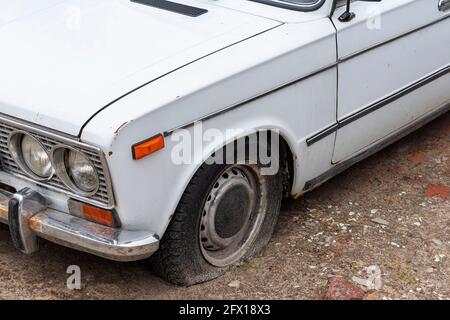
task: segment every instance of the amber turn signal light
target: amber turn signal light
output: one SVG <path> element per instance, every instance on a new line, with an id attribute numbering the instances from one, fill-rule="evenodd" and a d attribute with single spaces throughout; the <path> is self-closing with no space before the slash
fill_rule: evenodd
<path id="1" fill-rule="evenodd" d="M 113 210 L 108 210 L 100 208 L 71 199 L 69 199 L 68 204 L 70 214 L 98 224 L 114 228 L 119 226 L 118 221 L 116 221 L 115 216 Z"/>
<path id="2" fill-rule="evenodd" d="M 111 227 L 114 227 L 115 224 L 113 215 L 111 211 L 106 210 L 88 205 L 87 206 L 86 204 L 82 206 L 84 218 L 89 221 L 97 223 L 103 225 Z"/>
<path id="3" fill-rule="evenodd" d="M 138 160 L 139 160 L 151 154 L 164 148 L 165 146 L 164 136 L 161 134 L 158 135 L 153 137 L 149 139 L 139 143 L 132 146 L 132 149 L 133 159 Z"/>

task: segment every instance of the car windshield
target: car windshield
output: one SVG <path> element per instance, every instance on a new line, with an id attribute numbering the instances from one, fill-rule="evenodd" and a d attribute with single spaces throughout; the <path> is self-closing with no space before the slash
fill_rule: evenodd
<path id="1" fill-rule="evenodd" d="M 326 0 L 249 0 L 252 1 L 259 2 L 267 4 L 285 8 L 303 11 L 309 11 L 318 9 L 323 3 Z"/>

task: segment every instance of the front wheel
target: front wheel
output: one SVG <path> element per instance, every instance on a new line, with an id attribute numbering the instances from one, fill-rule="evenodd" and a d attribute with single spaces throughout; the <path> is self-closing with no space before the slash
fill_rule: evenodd
<path id="1" fill-rule="evenodd" d="M 269 242 L 278 218 L 282 196 L 282 176 L 280 172 L 274 175 L 262 175 L 260 166 L 256 164 L 238 164 L 234 165 L 204 164 L 198 171 L 189 184 L 179 204 L 175 214 L 162 240 L 160 249 L 151 259 L 154 270 L 164 279 L 178 285 L 191 285 L 211 280 L 225 273 L 229 268 L 243 260 L 253 257 Z"/>

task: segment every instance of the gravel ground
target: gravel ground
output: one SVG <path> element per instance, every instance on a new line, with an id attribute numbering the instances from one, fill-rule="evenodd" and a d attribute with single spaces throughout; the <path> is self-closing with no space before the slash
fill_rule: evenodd
<path id="1" fill-rule="evenodd" d="M 208 283 L 188 288 L 180 288 L 165 283 L 153 275 L 142 262 L 125 264 L 112 262 L 44 242 L 41 251 L 32 256 L 22 255 L 13 248 L 6 226 L 0 226 L 0 298 L 27 299 L 109 299 L 114 298 L 129 299 L 322 299 L 326 294 L 331 278 L 345 280 L 351 285 L 357 284 L 364 289 L 364 299 L 450 299 L 450 112 L 430 124 L 374 156 L 360 163 L 298 200 L 284 201 L 280 220 L 273 239 L 266 250 L 256 259 L 242 265 L 221 278 Z M 82 289 L 71 291 L 66 288 L 66 269 L 71 265 L 80 265 L 82 272 Z M 375 272 L 375 277 L 369 278 L 368 267 Z"/>

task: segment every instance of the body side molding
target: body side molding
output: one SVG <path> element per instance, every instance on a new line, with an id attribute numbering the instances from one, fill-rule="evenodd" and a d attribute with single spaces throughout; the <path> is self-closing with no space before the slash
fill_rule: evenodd
<path id="1" fill-rule="evenodd" d="M 420 128 L 433 120 L 449 111 L 450 111 L 450 102 L 448 102 L 435 111 L 404 127 L 404 128 L 359 154 L 347 160 L 341 162 L 329 170 L 317 177 L 306 182 L 305 184 L 304 191 L 309 191 L 320 185 L 340 173 L 362 160 L 374 154 Z"/>
<path id="2" fill-rule="evenodd" d="M 376 102 L 338 121 L 337 123 L 330 126 L 319 132 L 306 140 L 307 145 L 310 146 L 331 134 L 335 133 L 338 129 L 342 128 L 363 117 L 389 104 L 414 91 L 428 84 L 449 73 L 450 73 L 450 65 L 445 67 L 430 75 L 425 77 L 414 83 L 400 90 L 395 93 Z"/>
<path id="3" fill-rule="evenodd" d="M 405 33 L 381 43 L 375 45 L 364 50 L 351 55 L 342 59 L 339 59 L 334 63 L 319 69 L 307 75 L 287 83 L 254 97 L 252 97 L 237 104 L 230 106 L 218 111 L 168 130 L 163 133 L 165 137 L 170 136 L 174 131 L 187 128 L 199 121 L 203 121 L 215 117 L 251 102 L 257 100 L 287 87 L 295 84 L 303 80 L 305 80 L 321 73 L 329 70 L 337 66 L 341 63 L 345 62 L 353 58 L 399 39 L 400 39 L 450 18 L 450 14 L 440 19 L 429 24 L 424 25 L 419 28 Z M 341 124 L 337 122 L 328 127 L 307 139 L 307 144 L 309 146 L 317 142 L 331 134 L 337 131 Z M 428 82 L 435 80 L 445 74 L 443 74 Z M 423 86 L 429 82 L 421 84 Z M 444 72 L 448 73 L 450 69 Z M 419 82 L 423 81 L 425 79 L 421 79 Z M 450 66 L 445 67 L 450 68 Z M 424 78 L 431 77 L 429 76 Z M 376 103 L 382 102 L 380 101 Z"/>
<path id="4" fill-rule="evenodd" d="M 293 81 L 283 84 L 273 89 L 266 92 L 233 105 L 195 120 L 164 132 L 164 137 L 170 136 L 174 131 L 187 128 L 197 122 L 207 120 L 222 114 L 229 111 L 233 110 L 248 103 L 252 102 L 264 97 L 295 84 L 301 81 L 308 79 L 321 73 L 329 70 L 337 66 L 337 62 L 332 64 L 324 67 L 318 70 L 313 72 Z"/>

